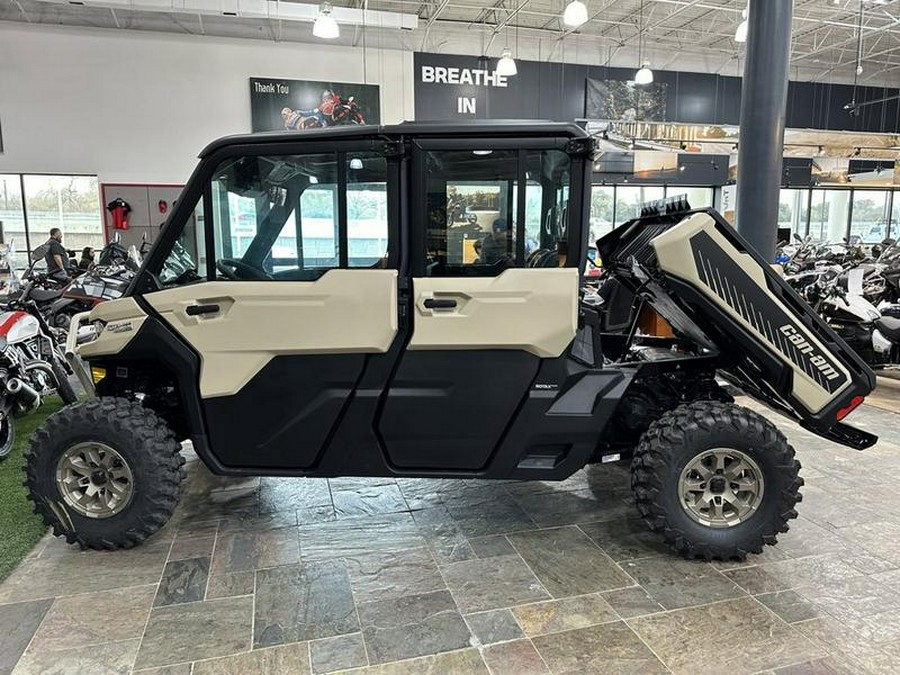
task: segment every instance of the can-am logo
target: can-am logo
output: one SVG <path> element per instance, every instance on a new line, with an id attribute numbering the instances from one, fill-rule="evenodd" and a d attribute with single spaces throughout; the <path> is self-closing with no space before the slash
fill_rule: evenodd
<path id="1" fill-rule="evenodd" d="M 786 324 L 779 329 L 782 334 L 803 354 L 810 354 L 815 351 L 814 347 L 790 324 Z M 839 377 L 839 373 L 829 364 L 825 358 L 820 355 L 811 355 L 809 360 L 825 377 L 828 381 Z"/>

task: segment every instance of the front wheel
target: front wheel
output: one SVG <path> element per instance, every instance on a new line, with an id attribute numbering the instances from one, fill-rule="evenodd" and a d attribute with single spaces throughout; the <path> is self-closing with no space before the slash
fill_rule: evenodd
<path id="1" fill-rule="evenodd" d="M 65 404 L 68 405 L 75 403 L 77 400 L 77 395 L 70 381 L 65 367 L 59 359 L 54 359 L 52 366 L 53 372 L 57 382 L 57 393 Z"/>
<path id="2" fill-rule="evenodd" d="M 765 544 L 775 544 L 777 533 L 788 531 L 788 521 L 798 516 L 794 506 L 802 499 L 799 490 L 803 483 L 793 449 L 779 430 L 759 414 L 737 405 L 706 401 L 680 406 L 662 416 L 643 435 L 632 460 L 632 486 L 637 507 L 650 528 L 661 533 L 669 545 L 687 558 L 744 560 L 749 552 L 760 553 Z"/>
<path id="3" fill-rule="evenodd" d="M 157 415 L 137 402 L 119 398 L 95 398 L 80 404 L 69 406 L 50 416 L 33 436 L 25 460 L 26 485 L 35 510 L 56 535 L 85 548 L 106 549 L 130 548 L 141 543 L 166 523 L 176 507 L 185 473 L 179 444 L 171 431 Z"/>
<path id="4" fill-rule="evenodd" d="M 0 418 L 0 461 L 3 461 L 11 453 L 15 440 L 15 419 L 10 412 L 5 412 Z"/>

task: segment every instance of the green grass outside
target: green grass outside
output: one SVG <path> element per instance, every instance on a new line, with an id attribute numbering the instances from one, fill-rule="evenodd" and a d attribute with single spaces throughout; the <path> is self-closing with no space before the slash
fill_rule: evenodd
<path id="1" fill-rule="evenodd" d="M 0 582 L 5 578 L 34 546 L 46 531 L 41 519 L 32 512 L 31 502 L 26 499 L 26 490 L 23 486 L 24 474 L 22 470 L 23 456 L 32 433 L 49 415 L 63 407 L 61 400 L 54 396 L 49 398 L 38 410 L 26 416 L 16 418 L 16 438 L 14 448 L 8 457 L 0 463 Z"/>

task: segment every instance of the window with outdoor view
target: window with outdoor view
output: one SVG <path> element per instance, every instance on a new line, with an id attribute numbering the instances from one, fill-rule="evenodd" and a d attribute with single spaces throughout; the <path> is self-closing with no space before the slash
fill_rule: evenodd
<path id="1" fill-rule="evenodd" d="M 383 156 L 368 152 L 330 153 L 285 156 L 251 155 L 226 160 L 216 169 L 211 187 L 213 210 L 212 217 L 218 278 L 252 280 L 315 280 L 332 268 L 360 268 L 384 266 L 388 250 L 387 164 Z"/>
<path id="2" fill-rule="evenodd" d="M 426 201 L 428 225 L 426 241 L 426 274 L 430 276 L 495 276 L 510 267 L 547 267 L 564 266 L 567 261 L 567 235 L 570 158 L 563 151 L 551 150 L 520 152 L 501 150 L 427 151 L 425 158 L 427 176 Z M 520 200 L 525 204 L 520 215 Z M 524 186 L 524 199 L 519 197 Z"/>

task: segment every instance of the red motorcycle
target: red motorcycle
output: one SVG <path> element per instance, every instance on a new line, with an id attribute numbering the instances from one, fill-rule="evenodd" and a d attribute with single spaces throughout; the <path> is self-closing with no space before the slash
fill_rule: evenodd
<path id="1" fill-rule="evenodd" d="M 351 124 L 364 125 L 366 124 L 363 113 L 359 108 L 353 96 L 351 96 L 337 105 L 332 114 L 332 118 L 335 124 Z"/>

